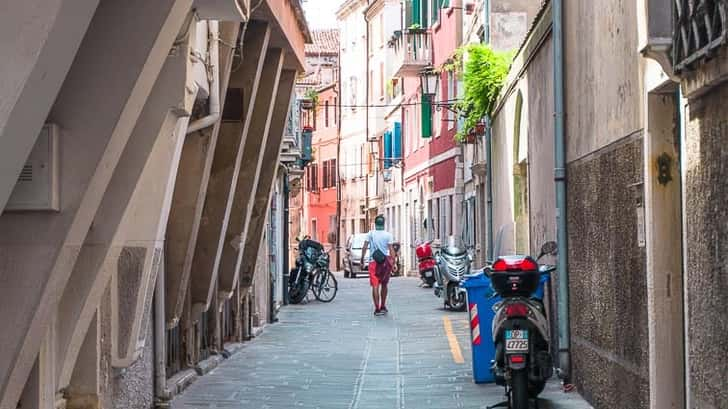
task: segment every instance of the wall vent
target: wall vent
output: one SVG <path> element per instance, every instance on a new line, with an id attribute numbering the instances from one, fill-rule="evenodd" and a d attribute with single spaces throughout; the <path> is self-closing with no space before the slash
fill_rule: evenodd
<path id="1" fill-rule="evenodd" d="M 60 211 L 59 151 L 58 126 L 51 124 L 46 124 L 42 129 L 30 154 L 26 163 L 22 169 L 15 187 L 6 206 L 5 211 Z"/>

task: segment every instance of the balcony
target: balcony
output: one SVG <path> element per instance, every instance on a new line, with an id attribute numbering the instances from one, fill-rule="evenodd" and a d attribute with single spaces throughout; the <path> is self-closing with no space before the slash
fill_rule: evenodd
<path id="1" fill-rule="evenodd" d="M 390 43 L 394 49 L 395 55 L 395 77 L 409 77 L 418 76 L 421 71 L 426 67 L 431 65 L 433 60 L 432 55 L 433 46 L 431 33 L 426 30 L 419 29 L 415 30 L 404 30 L 398 35 L 396 35 Z"/>
<path id="2" fill-rule="evenodd" d="M 714 55 L 719 48 L 723 47 L 728 39 L 728 0 L 675 0 L 674 7 L 675 28 L 673 42 L 673 54 L 675 71 L 679 73 L 695 69 L 698 64 Z"/>

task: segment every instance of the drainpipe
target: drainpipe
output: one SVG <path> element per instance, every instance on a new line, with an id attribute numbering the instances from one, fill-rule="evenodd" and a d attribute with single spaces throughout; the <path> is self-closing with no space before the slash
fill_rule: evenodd
<path id="1" fill-rule="evenodd" d="M 283 251 L 284 255 L 283 260 L 283 281 L 281 284 L 283 288 L 283 301 L 284 305 L 288 305 L 289 301 L 287 288 L 288 284 L 290 266 L 289 261 L 290 254 L 289 243 L 289 226 L 290 222 L 289 217 L 289 198 L 290 200 L 289 175 L 287 169 L 283 176 L 283 244 Z"/>
<path id="2" fill-rule="evenodd" d="M 369 21 L 366 15 L 369 8 L 368 6 L 364 12 L 364 19 L 366 27 L 365 44 L 366 42 L 366 52 L 365 56 L 366 60 L 365 87 L 365 113 L 366 118 L 365 135 L 366 141 L 369 145 L 370 156 L 365 160 L 368 165 L 371 156 L 372 144 L 369 140 L 370 125 L 369 114 L 369 108 L 370 100 L 369 98 L 371 85 L 369 81 L 370 77 L 369 73 L 370 69 L 370 62 L 369 58 L 370 48 L 370 36 Z M 365 216 L 366 230 L 370 229 L 370 222 L 369 209 L 370 205 L 369 194 L 369 170 L 367 166 L 367 171 L 365 177 Z M 368 3 L 372 3 L 369 0 Z"/>
<path id="3" fill-rule="evenodd" d="M 336 161 L 337 167 L 336 172 L 336 193 L 337 197 L 336 208 L 336 264 L 337 270 L 341 270 L 341 225 L 342 202 L 341 171 L 341 121 L 342 117 L 341 100 L 341 74 L 340 51 L 337 57 L 337 68 L 336 75 L 337 77 L 335 90 L 337 98 L 336 99 L 337 103 L 335 107 L 336 111 L 337 129 L 337 140 Z"/>
<path id="4" fill-rule="evenodd" d="M 190 134 L 213 125 L 220 119 L 220 88 L 219 57 L 219 30 L 217 21 L 208 21 L 208 33 L 209 43 L 208 47 L 209 53 L 209 61 L 212 66 L 212 78 L 210 82 L 209 115 L 191 122 L 186 133 Z"/>
<path id="5" fill-rule="evenodd" d="M 486 117 L 486 141 L 485 145 L 486 163 L 486 217 L 487 223 L 486 227 L 487 231 L 487 262 L 493 261 L 495 257 L 494 253 L 493 218 L 493 206 L 492 183 L 492 130 L 492 126 L 490 117 Z"/>
<path id="6" fill-rule="evenodd" d="M 162 267 L 158 270 L 154 296 L 153 318 L 154 332 L 154 359 L 155 397 L 157 401 L 168 401 L 171 397 L 167 390 L 166 383 L 166 338 L 165 315 L 165 274 L 164 263 L 160 263 Z"/>
<path id="7" fill-rule="evenodd" d="M 559 359 L 559 376 L 567 382 L 570 377 L 570 332 L 569 309 L 569 289 L 568 260 L 566 190 L 565 145 L 564 118 L 564 89 L 563 22 L 563 0 L 553 0 L 553 17 L 554 71 L 554 107 L 555 168 L 554 172 L 556 191 L 556 211 L 558 254 L 557 270 L 558 282 L 557 298 L 558 302 L 558 337 Z"/>

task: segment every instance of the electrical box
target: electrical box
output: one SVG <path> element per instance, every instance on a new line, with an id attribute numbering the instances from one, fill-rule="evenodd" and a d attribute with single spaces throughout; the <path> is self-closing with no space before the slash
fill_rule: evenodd
<path id="1" fill-rule="evenodd" d="M 59 142 L 59 134 L 58 127 L 53 124 L 45 124 L 42 129 L 31 152 L 5 208 L 5 211 L 60 211 Z"/>

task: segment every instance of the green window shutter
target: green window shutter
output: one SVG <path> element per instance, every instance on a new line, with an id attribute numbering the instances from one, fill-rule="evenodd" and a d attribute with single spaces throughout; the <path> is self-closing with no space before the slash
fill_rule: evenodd
<path id="1" fill-rule="evenodd" d="M 429 27 L 428 10 L 428 4 L 430 0 L 419 0 L 420 6 L 420 19 L 421 23 L 420 23 L 423 28 L 425 28 Z"/>
<path id="2" fill-rule="evenodd" d="M 441 2 L 441 8 L 446 8 L 450 7 L 450 0 L 440 0 Z"/>
<path id="3" fill-rule="evenodd" d="M 430 138 L 432 135 L 432 108 L 431 103 L 429 97 L 425 95 L 421 95 L 421 120 L 422 138 Z"/>
<path id="4" fill-rule="evenodd" d="M 411 16 L 411 22 L 410 26 L 416 24 L 422 26 L 421 13 L 422 8 L 421 5 L 422 0 L 411 0 L 412 7 Z"/>

